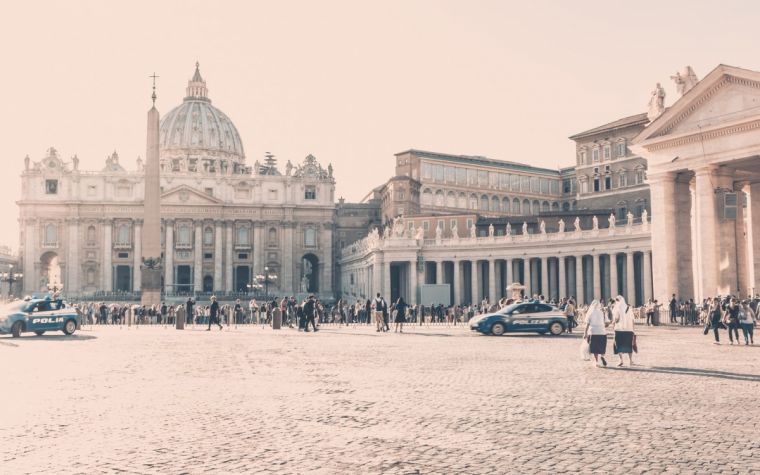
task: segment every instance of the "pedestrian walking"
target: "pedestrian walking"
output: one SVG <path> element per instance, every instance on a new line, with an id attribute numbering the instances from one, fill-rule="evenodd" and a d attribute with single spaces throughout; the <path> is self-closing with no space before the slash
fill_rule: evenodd
<path id="1" fill-rule="evenodd" d="M 734 345 L 734 335 L 738 345 L 739 343 L 739 336 L 738 331 L 740 327 L 739 322 L 739 317 L 740 307 L 736 298 L 731 298 L 730 303 L 725 310 L 723 323 L 727 326 L 730 345 Z"/>
<path id="2" fill-rule="evenodd" d="M 394 332 L 403 332 L 403 325 L 406 321 L 406 317 L 407 305 L 402 297 L 399 297 L 395 305 L 396 315 L 394 320 L 395 324 Z"/>
<path id="3" fill-rule="evenodd" d="M 564 309 L 567 320 L 568 321 L 567 330 L 568 333 L 572 333 L 572 329 L 577 326 L 575 318 L 575 305 L 573 300 L 569 299 L 565 305 L 565 309 Z"/>
<path id="4" fill-rule="evenodd" d="M 755 312 L 752 309 L 749 301 L 745 300 L 742 304 L 742 308 L 739 314 L 739 321 L 745 342 L 745 345 L 754 345 L 753 335 L 754 327 L 756 320 Z"/>
<path id="5" fill-rule="evenodd" d="M 606 332 L 606 320 L 602 308 L 597 300 L 593 300 L 588 309 L 586 315 L 586 325 L 584 333 L 584 337 L 589 343 L 589 352 L 593 355 L 596 366 L 600 367 L 600 362 L 606 368 L 607 363 L 604 357 L 606 350 L 607 339 Z"/>
<path id="6" fill-rule="evenodd" d="M 207 331 L 211 331 L 211 325 L 216 323 L 222 331 L 223 327 L 219 320 L 219 315 L 220 311 L 216 296 L 211 296 L 211 303 L 209 311 L 209 319 Z"/>
<path id="7" fill-rule="evenodd" d="M 316 306 L 314 295 L 310 295 L 305 303 L 303 308 L 304 316 L 305 321 L 304 332 L 309 332 L 309 323 L 311 323 L 314 332 L 318 331 L 315 320 Z"/>
<path id="8" fill-rule="evenodd" d="M 383 322 L 383 313 L 384 301 L 381 296 L 379 292 L 378 292 L 372 304 L 374 318 L 376 325 L 376 332 L 384 331 Z"/>
<path id="9" fill-rule="evenodd" d="M 615 306 L 613 310 L 614 346 L 614 353 L 618 355 L 620 359 L 618 367 L 622 367 L 624 363 L 623 355 L 628 354 L 630 366 L 633 366 L 632 354 L 636 349 L 636 345 L 634 329 L 634 316 L 633 311 L 622 296 L 618 295 L 615 300 Z"/>

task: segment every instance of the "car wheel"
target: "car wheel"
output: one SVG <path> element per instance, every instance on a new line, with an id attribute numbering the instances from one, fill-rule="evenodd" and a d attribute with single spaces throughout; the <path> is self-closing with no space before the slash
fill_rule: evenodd
<path id="1" fill-rule="evenodd" d="M 63 332 L 67 335 L 72 335 L 76 330 L 76 322 L 71 319 L 66 321 L 63 328 Z"/>
<path id="2" fill-rule="evenodd" d="M 560 335 L 564 333 L 564 326 L 559 322 L 554 322 L 550 325 L 549 330 L 551 335 L 555 336 Z"/>
<path id="3" fill-rule="evenodd" d="M 37 336 L 41 336 L 46 332 L 44 331 L 35 331 L 35 333 Z"/>
<path id="4" fill-rule="evenodd" d="M 491 333 L 495 336 L 500 336 L 504 334 L 505 330 L 505 325 L 502 323 L 496 323 L 492 325 L 491 329 Z"/>
<path id="5" fill-rule="evenodd" d="M 23 323 L 20 321 L 18 321 L 13 324 L 11 329 L 12 337 L 14 338 L 18 338 L 23 330 Z"/>

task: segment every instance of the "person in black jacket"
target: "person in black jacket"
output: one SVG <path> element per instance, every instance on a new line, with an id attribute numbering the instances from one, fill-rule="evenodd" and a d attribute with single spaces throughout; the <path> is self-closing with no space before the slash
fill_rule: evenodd
<path id="1" fill-rule="evenodd" d="M 305 320 L 304 331 L 307 332 L 309 331 L 309 323 L 311 323 L 313 328 L 314 332 L 318 331 L 315 322 L 315 314 L 316 310 L 315 299 L 313 295 L 309 295 L 309 296 L 303 307 L 304 316 Z"/>
<path id="2" fill-rule="evenodd" d="M 186 308 L 186 323 L 191 324 L 189 323 L 193 323 L 193 315 L 194 303 L 191 297 L 189 297 L 187 301 L 185 306 Z"/>
<path id="3" fill-rule="evenodd" d="M 221 331 L 223 327 L 219 321 L 219 305 L 217 301 L 216 296 L 211 296 L 211 303 L 209 315 L 209 321 L 207 331 L 210 331 L 212 323 L 216 323 Z"/>

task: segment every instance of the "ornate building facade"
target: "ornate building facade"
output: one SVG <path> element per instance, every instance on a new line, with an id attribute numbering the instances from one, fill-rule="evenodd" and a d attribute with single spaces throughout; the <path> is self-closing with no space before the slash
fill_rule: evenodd
<path id="1" fill-rule="evenodd" d="M 160 122 L 161 202 L 164 292 L 173 293 L 245 291 L 255 275 L 267 273 L 278 276 L 269 293 L 290 294 L 308 291 L 331 296 L 333 291 L 333 232 L 335 208 L 333 166 L 323 167 L 311 154 L 296 166 L 288 161 L 282 172 L 272 155 L 262 163 L 247 164 L 241 137 L 231 120 L 210 102 L 206 85 L 197 66 L 183 102 L 164 116 Z M 145 175 L 140 157 L 134 170 L 124 168 L 116 151 L 107 158 L 101 171 L 81 171 L 76 155 L 67 161 L 52 147 L 38 162 L 26 157 L 20 201 L 20 254 L 25 276 L 24 291 L 30 293 L 46 289 L 52 284 L 72 295 L 106 291 L 134 292 L 140 288 L 141 234 Z"/>

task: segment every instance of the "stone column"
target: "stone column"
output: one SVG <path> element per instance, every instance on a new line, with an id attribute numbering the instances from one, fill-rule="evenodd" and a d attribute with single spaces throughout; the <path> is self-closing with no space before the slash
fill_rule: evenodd
<path id="1" fill-rule="evenodd" d="M 333 287 L 333 226 L 331 222 L 330 222 L 323 225 L 323 238 L 320 242 L 320 246 L 323 246 L 323 254 L 325 261 L 323 264 L 324 270 L 324 281 L 321 285 L 322 287 L 321 291 L 332 297 Z"/>
<path id="2" fill-rule="evenodd" d="M 227 292 L 233 292 L 233 250 L 234 246 L 233 241 L 234 225 L 234 221 L 227 221 L 225 224 L 226 232 L 225 255 L 225 283 L 224 290 Z"/>
<path id="3" fill-rule="evenodd" d="M 677 259 L 677 238 L 675 190 L 675 173 L 664 173 L 656 175 L 651 174 L 647 177 L 650 184 L 650 191 L 652 212 L 651 233 L 651 241 L 656 244 L 652 250 L 652 259 L 654 279 L 654 296 L 660 302 L 668 302 L 671 294 L 677 292 L 678 286 Z M 710 189 L 709 196 L 714 195 Z"/>
<path id="4" fill-rule="evenodd" d="M 382 261 L 376 253 L 372 267 L 371 281 L 369 285 L 371 293 L 370 298 L 374 298 L 379 292 L 382 296 Z"/>
<path id="5" fill-rule="evenodd" d="M 471 294 L 472 304 L 478 304 L 480 300 L 479 297 L 479 281 L 478 262 L 479 261 L 475 260 L 471 262 Z"/>
<path id="6" fill-rule="evenodd" d="M 595 299 L 599 300 L 602 298 L 601 289 L 601 282 L 600 267 L 601 254 L 593 254 L 592 257 L 592 261 L 593 273 L 592 277 L 593 287 L 593 291 L 592 300 Z"/>
<path id="7" fill-rule="evenodd" d="M 444 282 L 443 267 L 443 263 L 440 259 L 435 262 L 436 266 L 436 284 L 443 284 Z"/>
<path id="8" fill-rule="evenodd" d="M 454 304 L 461 304 L 462 302 L 461 291 L 462 293 L 461 274 L 461 266 L 460 261 L 456 260 L 453 263 L 453 274 L 454 296 Z"/>
<path id="9" fill-rule="evenodd" d="M 505 288 L 511 284 L 512 274 L 511 269 L 513 264 L 513 260 L 505 259 L 505 266 L 504 281 L 500 284 L 502 284 L 502 289 L 500 289 L 500 292 L 505 292 L 505 294 L 509 298 L 511 296 L 506 294 Z"/>
<path id="10" fill-rule="evenodd" d="M 294 222 L 285 222 L 282 226 L 283 243 L 281 284 L 280 290 L 287 294 L 292 294 L 294 289 L 293 254 L 294 250 L 293 237 L 294 226 Z M 320 236 L 317 236 L 319 246 L 324 244 Z M 320 287 L 326 288 L 326 282 L 319 281 Z M 324 262 L 325 274 L 330 263 Z M 319 272 L 315 268 L 313 272 Z M 300 281 L 298 287 L 300 291 Z"/>
<path id="11" fill-rule="evenodd" d="M 549 281 L 548 258 L 546 257 L 540 257 L 541 269 L 541 292 L 548 300 L 549 296 Z"/>
<path id="12" fill-rule="evenodd" d="M 409 264 L 410 286 L 408 298 L 408 304 L 412 305 L 416 304 L 418 300 L 417 298 L 418 288 L 418 279 L 417 264 L 415 260 L 411 260 Z"/>
<path id="13" fill-rule="evenodd" d="M 498 297 L 496 295 L 496 277 L 495 266 L 496 262 L 495 259 L 488 259 L 488 273 L 489 271 L 488 277 L 489 281 L 488 294 L 489 303 L 492 303 L 498 301 Z"/>
<path id="14" fill-rule="evenodd" d="M 635 292 L 635 283 L 634 252 L 629 250 L 626 255 L 627 260 L 626 261 L 626 281 L 627 285 L 626 294 L 626 302 L 630 305 L 636 305 Z"/>
<path id="15" fill-rule="evenodd" d="M 575 268 L 576 290 L 577 304 L 580 305 L 586 303 L 585 294 L 584 280 L 583 265 L 583 256 L 581 255 L 575 257 Z"/>
<path id="16" fill-rule="evenodd" d="M 108 292 L 112 291 L 113 287 L 112 274 L 113 270 L 112 265 L 112 220 L 106 218 L 103 222 L 104 239 L 103 242 L 103 262 L 102 283 L 101 281 L 102 290 Z"/>
<path id="17" fill-rule="evenodd" d="M 80 263 L 79 254 L 80 245 L 79 232 L 79 218 L 74 217 L 69 220 L 68 255 L 68 281 L 64 285 L 68 292 L 78 292 L 82 289 L 80 287 L 79 276 Z"/>
<path id="18" fill-rule="evenodd" d="M 262 239 L 263 225 L 259 222 L 255 222 L 253 225 L 253 249 L 252 256 L 254 264 L 254 275 L 260 275 L 264 273 L 263 268 L 264 268 L 263 259 L 264 261 Z M 300 288 L 300 281 L 299 283 L 299 290 Z"/>
<path id="19" fill-rule="evenodd" d="M 644 303 L 648 302 L 652 297 L 652 285 L 651 262 L 651 256 L 649 251 L 644 251 L 642 258 L 642 271 L 644 279 L 643 280 L 643 289 Z"/>
<path id="20" fill-rule="evenodd" d="M 202 292 L 202 287 L 203 274 L 202 267 L 203 258 L 202 235 L 203 231 L 202 226 L 202 221 L 195 221 L 194 242 L 194 264 L 193 268 L 194 286 L 195 292 Z"/>
<path id="21" fill-rule="evenodd" d="M 173 260 L 174 248 L 174 220 L 165 220 L 165 246 L 164 257 L 165 255 L 164 264 L 164 288 L 165 292 L 174 292 L 174 264 Z"/>
<path id="22" fill-rule="evenodd" d="M 610 294 L 611 298 L 615 298 L 619 293 L 618 287 L 619 279 L 617 268 L 617 252 L 612 252 L 614 253 L 609 254 L 610 264 Z"/>
<path id="23" fill-rule="evenodd" d="M 133 254 L 133 291 L 140 291 L 142 284 L 141 268 L 142 262 L 141 263 L 142 255 L 142 220 L 133 220 L 134 251 Z"/>
<path id="24" fill-rule="evenodd" d="M 25 229 L 24 237 L 23 262 L 23 272 L 24 276 L 23 285 L 23 295 L 30 294 L 36 291 L 39 280 L 35 273 L 35 263 L 39 258 L 38 240 L 36 232 L 35 219 L 26 218 L 24 223 Z"/>
<path id="25" fill-rule="evenodd" d="M 215 228 L 214 243 L 214 278 L 213 291 L 215 292 L 223 290 L 223 226 L 222 221 L 216 220 L 214 223 Z"/>
<path id="26" fill-rule="evenodd" d="M 695 280 L 700 280 L 696 288 L 701 290 L 702 294 L 697 296 L 699 300 L 708 296 L 715 296 L 718 292 L 717 234 L 716 199 L 714 191 L 714 167 L 704 167 L 696 170 L 695 169 L 697 210 L 697 238 L 699 242 L 701 251 L 697 257 L 698 261 L 698 274 Z M 654 261 L 655 270 L 657 273 L 657 262 Z"/>
<path id="27" fill-rule="evenodd" d="M 528 297 L 532 298 L 533 294 L 532 277 L 532 273 L 531 258 L 523 258 L 523 263 L 524 277 L 526 282 L 523 283 L 525 287 L 525 292 Z"/>
<path id="28" fill-rule="evenodd" d="M 558 298 L 569 297 L 569 293 L 567 290 L 565 260 L 565 256 L 559 256 L 558 261 Z"/>
<path id="29" fill-rule="evenodd" d="M 385 260 L 383 267 L 383 287 L 381 291 L 381 294 L 386 300 L 390 305 L 392 297 L 391 292 L 391 264 L 390 260 Z"/>
<path id="30" fill-rule="evenodd" d="M 747 236 L 746 234 L 747 246 L 747 251 L 746 251 L 748 267 L 749 280 L 748 284 L 749 292 L 755 295 L 760 292 L 760 183 L 756 183 L 749 185 L 745 185 L 744 189 L 747 194 L 746 222 Z"/>

